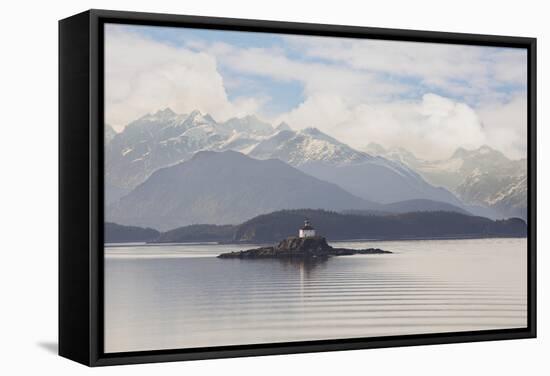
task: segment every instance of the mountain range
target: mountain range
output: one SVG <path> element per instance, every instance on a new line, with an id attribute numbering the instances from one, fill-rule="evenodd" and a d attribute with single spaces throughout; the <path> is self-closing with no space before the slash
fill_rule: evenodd
<path id="1" fill-rule="evenodd" d="M 203 150 L 223 151 L 227 150 L 244 151 L 258 143 L 260 139 L 275 132 L 274 128 L 270 124 L 263 122 L 254 116 L 230 119 L 223 123 L 218 123 L 209 115 L 194 111 L 189 114 L 176 114 L 171 109 L 167 108 L 152 114 L 148 114 L 128 124 L 123 131 L 113 136 L 108 136 L 112 128 L 106 128 L 105 137 L 106 141 L 105 152 L 105 171 L 106 201 L 110 204 L 142 183 L 157 169 L 169 166 L 191 158 L 197 152 Z"/>
<path id="2" fill-rule="evenodd" d="M 383 203 L 387 203 L 412 199 L 426 199 L 446 202 L 460 206 L 460 201 L 449 192 L 442 188 L 438 188 L 429 184 L 418 174 L 410 168 L 380 156 L 372 156 L 367 153 L 356 150 L 313 127 L 298 131 L 282 131 L 262 141 L 248 153 L 251 157 L 260 159 L 275 158 L 284 161 L 308 174 L 323 180 L 337 184 L 351 193 L 367 200 Z"/>
<path id="3" fill-rule="evenodd" d="M 234 118 L 219 124 L 211 116 L 195 111 L 188 115 L 178 115 L 168 108 L 153 114 L 146 115 L 126 126 L 121 133 L 109 137 L 105 150 L 106 168 L 105 175 L 107 204 L 115 201 L 142 183 L 157 169 L 173 165 L 189 159 L 197 152 L 203 150 L 220 151 L 231 150 L 241 152 L 257 159 L 279 159 L 319 179 L 338 184 L 353 194 L 367 200 L 385 203 L 417 198 L 442 201 L 460 206 L 460 201 L 444 189 L 432 186 L 411 168 L 382 157 L 356 150 L 312 127 L 294 132 L 285 122 L 275 128 L 253 116 Z"/>
<path id="4" fill-rule="evenodd" d="M 431 184 L 444 187 L 455 194 L 464 204 L 482 206 L 494 210 L 501 217 L 510 217 L 515 216 L 527 219 L 527 163 L 526 159 L 513 160 L 507 157 L 501 152 L 485 145 L 473 150 L 458 148 L 449 158 L 432 161 L 425 160 L 418 158 L 412 153 L 404 148 L 386 149 L 376 143 L 371 143 L 364 149 L 367 153 L 384 157 L 407 166 L 416 171 L 427 181 Z"/>
<path id="5" fill-rule="evenodd" d="M 162 230 L 193 224 L 236 224 L 258 215 L 282 209 L 306 208 L 340 210 L 355 208 L 362 209 L 375 208 L 376 204 L 352 195 L 337 185 L 323 181 L 308 175 L 277 159 L 257 160 L 235 151 L 216 152 L 202 151 L 195 154 L 190 160 L 155 171 L 146 181 L 106 209 L 108 221 L 130 225 L 153 227 Z"/>
<path id="6" fill-rule="evenodd" d="M 128 124 L 121 133 L 117 133 L 109 126 L 105 125 L 105 180 L 106 220 L 129 225 L 156 227 L 162 230 L 190 224 L 235 224 L 257 215 L 277 210 L 303 208 L 396 213 L 414 211 L 448 210 L 496 218 L 524 215 L 526 178 L 520 162 L 511 164 L 501 152 L 483 149 L 475 153 L 460 149 L 447 161 L 423 161 L 404 149 L 389 150 L 372 143 L 364 150 L 357 150 L 314 128 L 293 131 L 287 123 L 281 123 L 276 128 L 252 115 L 218 122 L 209 115 L 196 111 L 186 114 L 177 114 L 168 108 L 152 114 L 148 114 Z"/>

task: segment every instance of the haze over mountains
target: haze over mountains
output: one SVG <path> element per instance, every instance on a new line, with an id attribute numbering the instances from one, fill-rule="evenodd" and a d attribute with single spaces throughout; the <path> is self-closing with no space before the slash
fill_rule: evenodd
<path id="1" fill-rule="evenodd" d="M 382 157 L 374 157 L 364 152 L 357 151 L 333 138 L 314 128 L 308 128 L 297 132 L 291 131 L 282 131 L 261 142 L 249 152 L 250 156 L 261 159 L 274 158 L 282 160 L 317 178 L 337 184 L 351 193 L 367 200 L 383 203 L 414 199 L 425 199 L 434 200 L 456 204 L 461 204 L 452 194 L 444 189 L 434 187 L 426 183 L 423 178 L 409 168 Z"/>
<path id="2" fill-rule="evenodd" d="M 443 186 L 452 192 L 466 204 L 475 205 L 482 205 L 494 210 L 504 217 L 517 216 L 525 219 L 527 214 L 527 159 L 513 160 L 507 158 L 504 154 L 485 145 L 475 150 L 457 149 L 448 159 L 432 161 L 423 160 L 418 158 L 412 153 L 402 148 L 388 150 L 377 144 L 371 143 L 364 150 L 370 154 L 382 156 L 401 163 L 417 171 L 429 182 L 435 185 Z"/>
<path id="3" fill-rule="evenodd" d="M 106 221 L 130 225 L 148 226 L 162 230 L 198 223 L 221 224 L 237 224 L 254 216 L 276 210 L 304 208 L 336 210 L 358 210 L 395 212 L 452 210 L 492 217 L 523 216 L 526 203 L 525 161 L 510 161 L 499 152 L 485 149 L 472 152 L 460 149 L 447 161 L 421 161 L 405 150 L 389 151 L 372 143 L 366 151 L 358 151 L 315 128 L 293 131 L 286 122 L 275 127 L 251 115 L 219 123 L 209 115 L 194 111 L 189 114 L 176 114 L 169 108 L 144 116 L 129 124 L 119 134 L 106 125 L 105 138 L 105 175 Z"/>

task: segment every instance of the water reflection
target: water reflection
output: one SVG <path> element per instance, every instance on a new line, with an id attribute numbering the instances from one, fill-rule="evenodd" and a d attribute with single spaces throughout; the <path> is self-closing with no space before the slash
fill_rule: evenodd
<path id="1" fill-rule="evenodd" d="M 275 259 L 282 265 L 285 270 L 292 269 L 299 271 L 306 278 L 310 276 L 312 272 L 316 269 L 322 268 L 326 268 L 327 264 L 331 258 L 324 256 L 326 257 L 306 258 L 291 258 Z"/>
<path id="2" fill-rule="evenodd" d="M 150 350 L 328 339 L 525 327 L 526 323 L 526 286 L 527 276 L 525 239 L 484 239 L 452 241 L 406 241 L 381 244 L 368 243 L 340 244 L 346 248 L 362 248 L 377 247 L 395 250 L 393 255 L 342 256 L 325 259 L 267 259 L 261 260 L 217 259 L 216 255 L 228 250 L 226 245 L 187 245 L 167 247 L 133 247 L 108 249 L 105 265 L 105 352 Z"/>

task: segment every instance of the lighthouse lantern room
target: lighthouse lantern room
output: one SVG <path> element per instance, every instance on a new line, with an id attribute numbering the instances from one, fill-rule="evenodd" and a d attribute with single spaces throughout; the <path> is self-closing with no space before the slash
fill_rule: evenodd
<path id="1" fill-rule="evenodd" d="M 299 238 L 304 238 L 315 237 L 316 235 L 315 229 L 312 227 L 308 219 L 306 219 L 303 226 L 299 229 Z"/>

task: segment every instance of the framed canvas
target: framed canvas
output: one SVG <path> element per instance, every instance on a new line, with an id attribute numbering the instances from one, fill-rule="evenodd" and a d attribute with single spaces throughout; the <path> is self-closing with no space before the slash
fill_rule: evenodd
<path id="1" fill-rule="evenodd" d="M 91 10 L 59 21 L 59 151 L 60 155 L 59 338 L 59 355 L 90 366 L 526 338 L 536 337 L 536 208 L 535 203 L 536 39 L 528 38 L 95 10 Z"/>

